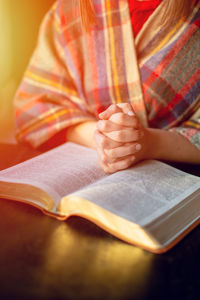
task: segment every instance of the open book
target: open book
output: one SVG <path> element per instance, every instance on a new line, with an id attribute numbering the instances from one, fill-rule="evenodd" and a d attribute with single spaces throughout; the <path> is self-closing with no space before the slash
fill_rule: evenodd
<path id="1" fill-rule="evenodd" d="M 140 163 L 129 169 L 108 175 L 103 172 L 98 165 L 96 151 L 71 143 L 67 143 L 63 145 L 15 166 L 4 170 L 0 172 L 0 197 L 24 202 L 40 208 L 44 213 L 61 220 L 64 220 L 71 216 L 80 216 L 89 220 L 120 239 L 155 253 L 161 253 L 167 251 L 200 222 L 200 178 L 186 173 L 161 162 L 151 160 Z"/>

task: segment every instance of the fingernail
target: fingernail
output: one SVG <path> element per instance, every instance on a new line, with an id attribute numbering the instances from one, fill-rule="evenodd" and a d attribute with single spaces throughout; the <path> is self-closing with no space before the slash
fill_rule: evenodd
<path id="1" fill-rule="evenodd" d="M 103 119 L 102 121 L 101 119 L 99 122 L 98 120 L 97 127 L 98 129 L 102 130 L 104 123 Z"/>
<path id="2" fill-rule="evenodd" d="M 141 150 L 142 147 L 141 144 L 137 144 L 135 148 L 137 152 L 138 151 Z"/>
<path id="3" fill-rule="evenodd" d="M 134 113 L 131 111 L 130 110 L 127 114 L 130 116 L 134 116 Z"/>
<path id="4" fill-rule="evenodd" d="M 131 161 L 134 161 L 135 160 L 135 156 L 132 156 L 131 159 Z"/>

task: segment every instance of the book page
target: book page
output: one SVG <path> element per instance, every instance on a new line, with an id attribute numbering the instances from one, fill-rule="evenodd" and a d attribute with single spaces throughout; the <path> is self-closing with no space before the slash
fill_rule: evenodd
<path id="1" fill-rule="evenodd" d="M 182 200 L 198 189 L 200 189 L 200 178 L 186 173 L 158 161 L 145 161 L 129 169 L 115 173 L 87 187 L 83 190 L 73 194 L 74 195 L 88 200 L 119 216 L 143 226 L 148 224 L 163 214 L 168 210 L 178 204 Z M 199 209 L 200 212 L 200 201 L 199 204 Z"/>
<path id="2" fill-rule="evenodd" d="M 0 173 L 0 181 L 7 182 L 23 183 L 35 186 L 47 192 L 55 201 L 56 207 L 62 197 L 74 192 L 102 177 L 105 175 L 98 165 L 96 151 L 82 146 L 71 143 L 67 143 L 52 150 L 20 164 L 2 171 Z M 1 197 L 1 190 L 0 195 Z"/>

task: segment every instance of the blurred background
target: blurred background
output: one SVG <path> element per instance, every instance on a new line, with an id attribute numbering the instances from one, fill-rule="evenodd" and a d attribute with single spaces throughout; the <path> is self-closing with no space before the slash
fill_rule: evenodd
<path id="1" fill-rule="evenodd" d="M 23 75 L 37 41 L 37 37 L 40 24 L 44 15 L 51 5 L 53 4 L 54 0 L 0 0 L 0 142 L 14 142 L 14 123 L 13 100 L 14 95 Z"/>

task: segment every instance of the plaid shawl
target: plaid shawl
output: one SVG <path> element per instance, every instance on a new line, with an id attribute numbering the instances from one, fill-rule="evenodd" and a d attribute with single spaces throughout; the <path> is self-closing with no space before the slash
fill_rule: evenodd
<path id="1" fill-rule="evenodd" d="M 84 32 L 81 28 L 80 20 L 73 0 L 57 0 L 45 17 L 41 27 L 37 46 L 15 98 L 17 134 L 18 141 L 25 141 L 36 147 L 44 143 L 61 130 L 75 124 L 89 120 L 98 120 L 98 114 L 113 103 L 130 102 L 143 125 L 168 130 L 175 130 L 182 134 L 200 149 L 200 17 L 200 1 L 196 1 L 194 8 L 187 20 L 172 24 L 168 29 L 163 29 L 160 23 L 163 11 L 163 1 L 150 17 L 134 41 L 129 10 L 128 0 L 95 0 L 94 4 L 97 17 L 97 23 L 90 32 Z"/>

